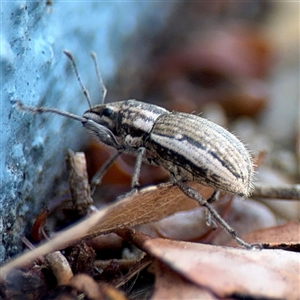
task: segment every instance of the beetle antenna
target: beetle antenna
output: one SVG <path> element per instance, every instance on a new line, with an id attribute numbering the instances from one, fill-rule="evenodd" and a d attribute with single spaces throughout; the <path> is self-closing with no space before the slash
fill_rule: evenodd
<path id="1" fill-rule="evenodd" d="M 72 65 L 75 75 L 86 98 L 90 109 L 91 109 L 92 105 L 91 104 L 89 93 L 85 86 L 84 86 L 80 76 L 78 70 L 75 60 L 73 56 L 69 51 L 65 50 L 64 49 L 64 53 L 70 61 Z"/>
<path id="2" fill-rule="evenodd" d="M 105 99 L 107 92 L 107 90 L 103 82 L 99 67 L 97 57 L 95 52 L 91 52 L 91 56 L 93 60 L 96 72 L 96 73 L 100 87 L 101 87 L 101 91 L 102 95 L 101 104 L 104 104 Z"/>
<path id="3" fill-rule="evenodd" d="M 20 111 L 25 111 L 29 112 L 33 114 L 38 114 L 47 112 L 52 113 L 53 113 L 64 116 L 70 118 L 74 119 L 81 122 L 86 123 L 87 119 L 83 117 L 67 112 L 62 111 L 54 108 L 42 107 L 33 107 L 24 105 L 21 101 L 17 100 L 12 100 L 11 103 Z"/>

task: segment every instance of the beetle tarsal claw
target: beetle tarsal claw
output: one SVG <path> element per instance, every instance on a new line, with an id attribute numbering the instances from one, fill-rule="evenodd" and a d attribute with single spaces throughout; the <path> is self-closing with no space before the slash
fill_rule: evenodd
<path id="1" fill-rule="evenodd" d="M 117 201 L 119 201 L 128 197 L 130 197 L 138 193 L 139 192 L 138 188 L 134 188 L 132 189 L 128 192 L 127 193 L 122 195 L 117 198 Z"/>
<path id="2" fill-rule="evenodd" d="M 205 210 L 205 217 L 206 225 L 209 227 L 213 227 L 211 228 L 216 229 L 218 228 L 218 224 L 214 221 L 211 214 L 207 208 Z"/>

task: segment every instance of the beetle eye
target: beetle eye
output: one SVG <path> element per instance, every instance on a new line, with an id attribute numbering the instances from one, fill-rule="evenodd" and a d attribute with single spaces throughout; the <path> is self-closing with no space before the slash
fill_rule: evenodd
<path id="1" fill-rule="evenodd" d="M 103 116 L 109 117 L 113 114 L 113 110 L 111 108 L 107 107 L 103 110 L 102 115 Z"/>

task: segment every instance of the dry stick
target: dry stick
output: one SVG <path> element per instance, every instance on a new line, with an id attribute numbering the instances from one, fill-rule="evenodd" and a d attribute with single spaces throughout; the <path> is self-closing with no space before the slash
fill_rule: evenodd
<path id="1" fill-rule="evenodd" d="M 99 222 L 107 213 L 111 207 L 109 208 L 105 208 L 92 215 L 88 218 L 70 228 L 66 229 L 61 232 L 50 241 L 41 243 L 38 247 L 15 258 L 10 261 L 5 262 L 5 264 L 1 265 L 0 272 L 0 280 L 6 276 L 12 269 L 18 268 L 27 264 L 35 260 L 39 257 L 58 250 L 63 249 L 69 246 L 74 244 L 79 241 L 86 236 L 88 229 L 96 226 Z"/>
<path id="2" fill-rule="evenodd" d="M 72 201 L 75 208 L 80 212 L 85 213 L 88 208 L 93 204 L 93 199 L 91 198 L 90 189 L 88 178 L 86 162 L 85 154 L 81 152 L 76 152 L 76 153 L 69 149 L 66 160 L 69 176 L 69 186 L 72 197 Z"/>
<path id="3" fill-rule="evenodd" d="M 258 183 L 259 184 L 255 184 L 255 189 L 251 197 L 270 198 L 292 200 L 300 200 L 300 184 L 294 185 L 285 185 L 277 186 Z"/>
<path id="4" fill-rule="evenodd" d="M 59 251 L 55 251 L 55 252 L 50 253 L 45 256 L 45 261 L 46 259 L 47 264 L 51 269 L 57 281 L 58 286 L 59 285 L 65 285 L 69 283 L 70 279 L 74 276 L 70 265 L 68 261 L 64 255 Z"/>

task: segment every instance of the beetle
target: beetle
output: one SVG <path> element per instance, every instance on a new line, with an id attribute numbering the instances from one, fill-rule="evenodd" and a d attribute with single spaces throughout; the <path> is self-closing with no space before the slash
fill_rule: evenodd
<path id="1" fill-rule="evenodd" d="M 136 152 L 145 148 L 144 154 L 149 162 L 162 166 L 166 169 L 179 181 L 193 181 L 243 196 L 249 196 L 251 192 L 254 172 L 251 157 L 245 146 L 232 134 L 222 127 L 199 116 L 180 112 L 170 112 L 162 107 L 134 100 L 126 100 L 94 106 L 83 114 L 83 118 L 101 125 L 110 130 L 119 146 L 110 145 L 124 152 Z M 83 126 L 93 131 L 89 123 L 83 122 Z"/>
<path id="2" fill-rule="evenodd" d="M 99 182 L 104 172 L 120 154 L 125 152 L 137 155 L 136 163 L 132 180 L 132 189 L 137 188 L 142 161 L 161 166 L 169 171 L 174 182 L 185 194 L 194 199 L 207 208 L 210 213 L 224 229 L 228 231 L 239 244 L 247 248 L 253 247 L 237 237 L 235 232 L 215 210 L 210 203 L 217 198 L 218 191 L 222 190 L 243 196 L 250 196 L 253 186 L 254 167 L 250 154 L 244 145 L 238 138 L 222 127 L 197 115 L 173 111 L 171 112 L 159 106 L 131 99 L 103 104 L 106 92 L 94 57 L 98 77 L 103 89 L 103 101 L 101 105 L 91 106 L 87 90 L 83 85 L 78 73 L 75 61 L 70 52 L 64 51 L 71 62 L 80 85 L 91 107 L 84 113 L 82 117 L 52 108 L 41 108 L 28 107 L 19 101 L 15 101 L 17 108 L 35 113 L 52 112 L 81 121 L 84 127 L 95 135 L 99 141 L 118 150 L 118 154 L 113 156 L 97 174 L 93 184 Z M 195 190 L 186 184 L 193 181 L 213 187 L 215 191 L 211 198 L 206 200 Z"/>

